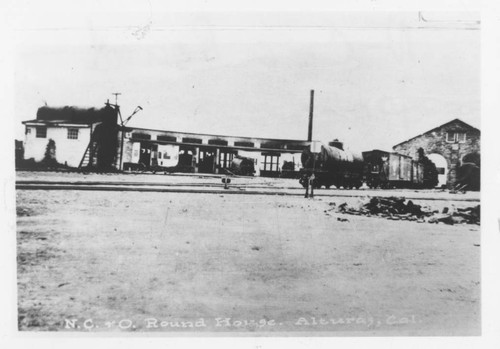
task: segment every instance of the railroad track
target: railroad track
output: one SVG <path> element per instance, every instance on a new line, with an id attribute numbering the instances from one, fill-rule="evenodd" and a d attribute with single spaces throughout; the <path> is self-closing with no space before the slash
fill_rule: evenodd
<path id="1" fill-rule="evenodd" d="M 161 192 L 184 193 L 211 194 L 270 195 L 293 196 L 304 196 L 305 190 L 300 187 L 277 186 L 267 185 L 264 183 L 242 184 L 230 184 L 228 189 L 224 189 L 224 184 L 212 182 L 204 183 L 155 183 L 133 182 L 87 181 L 68 181 L 20 180 L 16 182 L 16 190 L 68 190 L 91 191 L 106 191 Z M 463 201 L 479 202 L 479 195 L 473 197 L 463 196 L 437 192 L 399 191 L 377 189 L 363 190 L 325 189 L 315 189 L 315 196 L 322 197 L 349 197 L 402 196 L 408 199 L 417 200 L 430 200 Z"/>
<path id="2" fill-rule="evenodd" d="M 122 186 L 124 187 L 129 186 L 152 187 L 212 187 L 223 188 L 225 184 L 216 182 L 194 183 L 189 182 L 185 183 L 181 182 L 175 183 L 147 182 L 149 183 L 142 182 L 114 181 L 55 181 L 33 180 L 20 180 L 16 182 L 16 187 L 19 186 L 44 185 L 51 186 L 63 185 L 86 186 L 92 185 L 96 187 L 113 185 L 114 186 Z M 262 183 L 236 183 L 232 182 L 229 187 L 240 188 L 271 189 L 292 190 L 305 190 L 299 186 L 291 187 L 293 186 L 279 186 Z"/>

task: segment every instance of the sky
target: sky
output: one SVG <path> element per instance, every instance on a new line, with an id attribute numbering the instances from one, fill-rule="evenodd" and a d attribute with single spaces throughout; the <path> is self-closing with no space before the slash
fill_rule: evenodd
<path id="1" fill-rule="evenodd" d="M 87 17 L 85 21 L 68 16 L 55 23 L 42 20 L 18 25 L 15 52 L 15 99 L 16 139 L 23 139 L 24 131 L 21 121 L 35 118 L 37 109 L 43 105 L 58 106 L 101 107 L 107 99 L 114 101 L 113 92 L 120 92 L 119 102 L 124 119 L 139 105 L 144 109 L 133 117 L 128 126 L 200 133 L 292 139 L 307 139 L 310 90 L 315 90 L 313 138 L 325 142 L 339 138 L 351 150 L 390 149 L 396 144 L 456 118 L 480 128 L 480 33 L 477 14 L 457 13 L 414 12 L 274 13 L 158 13 L 146 10 L 144 12 L 126 13 L 109 23 L 105 13 Z"/>

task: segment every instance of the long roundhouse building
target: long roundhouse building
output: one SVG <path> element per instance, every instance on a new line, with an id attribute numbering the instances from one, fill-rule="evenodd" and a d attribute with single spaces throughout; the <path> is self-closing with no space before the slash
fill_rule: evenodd
<path id="1" fill-rule="evenodd" d="M 230 168 L 232 162 L 235 157 L 242 157 L 250 159 L 254 162 L 255 175 L 272 177 L 296 175 L 300 168 L 300 159 L 302 151 L 311 143 L 305 140 L 275 139 L 252 137 L 242 137 L 193 133 L 119 126 L 117 110 L 113 105 L 106 103 L 103 109 L 84 109 L 72 107 L 57 108 L 45 107 L 39 108 L 36 119 L 22 122 L 25 126 L 25 159 L 31 159 L 42 162 L 47 155 L 48 147 L 52 147 L 51 156 L 60 164 L 75 168 L 96 168 L 102 170 L 145 170 L 149 169 L 204 173 L 223 173 Z"/>

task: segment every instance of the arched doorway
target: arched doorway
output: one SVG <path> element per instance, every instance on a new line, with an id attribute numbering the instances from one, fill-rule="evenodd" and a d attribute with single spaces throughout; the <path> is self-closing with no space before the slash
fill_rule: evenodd
<path id="1" fill-rule="evenodd" d="M 480 154 L 476 152 L 472 152 L 474 153 L 469 153 L 463 156 L 461 162 L 462 164 L 467 163 L 472 163 L 480 167 Z"/>
<path id="2" fill-rule="evenodd" d="M 438 173 L 438 187 L 446 186 L 448 173 L 449 170 L 447 161 L 442 155 L 435 153 L 431 153 L 433 154 L 428 155 L 428 157 L 436 166 Z"/>

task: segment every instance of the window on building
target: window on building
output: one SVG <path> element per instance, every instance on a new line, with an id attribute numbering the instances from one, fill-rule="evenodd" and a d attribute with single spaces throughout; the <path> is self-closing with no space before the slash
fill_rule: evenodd
<path id="1" fill-rule="evenodd" d="M 282 144 L 275 142 L 266 142 L 261 144 L 261 148 L 274 149 L 280 149 L 282 148 Z"/>
<path id="2" fill-rule="evenodd" d="M 79 130 L 74 128 L 69 128 L 67 131 L 67 139 L 78 139 L 78 136 Z"/>
<path id="3" fill-rule="evenodd" d="M 209 141 L 208 139 L 208 144 L 215 145 L 227 146 L 228 144 L 229 143 L 225 140 L 217 139 L 210 139 Z"/>
<path id="4" fill-rule="evenodd" d="M 446 142 L 448 142 L 452 143 L 457 142 L 462 143 L 466 141 L 466 133 L 464 132 L 447 132 L 446 135 Z"/>
<path id="5" fill-rule="evenodd" d="M 219 163 L 221 168 L 228 168 L 232 165 L 231 164 L 234 157 L 234 153 L 226 152 L 220 152 L 219 157 Z"/>
<path id="6" fill-rule="evenodd" d="M 155 138 L 159 141 L 177 142 L 177 138 L 173 136 L 163 135 L 159 135 Z"/>
<path id="7" fill-rule="evenodd" d="M 151 139 L 151 135 L 150 134 L 138 133 L 134 132 L 133 134 L 132 132 L 132 139 L 145 140 L 149 140 Z"/>
<path id="8" fill-rule="evenodd" d="M 273 155 L 267 154 L 265 155 L 264 156 L 264 160 L 263 164 L 264 166 L 264 171 L 279 171 L 279 155 Z"/>
<path id="9" fill-rule="evenodd" d="M 31 128 L 28 128 L 27 126 L 25 133 L 27 134 L 31 134 Z"/>
<path id="10" fill-rule="evenodd" d="M 182 137 L 182 142 L 185 143 L 189 143 L 202 144 L 202 139 L 188 137 L 184 137 L 183 139 Z"/>
<path id="11" fill-rule="evenodd" d="M 237 141 L 235 142 L 234 143 L 235 146 L 244 147 L 254 147 L 254 143 L 251 142 Z"/>
<path id="12" fill-rule="evenodd" d="M 36 137 L 39 138 L 46 138 L 47 136 L 47 128 L 45 127 L 37 127 L 36 130 Z"/>

